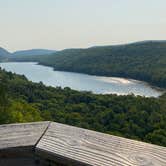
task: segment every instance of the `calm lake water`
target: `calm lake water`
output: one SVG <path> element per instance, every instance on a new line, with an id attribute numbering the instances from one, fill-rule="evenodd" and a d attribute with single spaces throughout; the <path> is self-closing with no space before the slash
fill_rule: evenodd
<path id="1" fill-rule="evenodd" d="M 30 80 L 34 82 L 38 82 L 42 81 L 45 85 L 52 86 L 70 87 L 72 89 L 82 91 L 92 91 L 93 93 L 102 94 L 113 94 L 124 95 L 132 93 L 136 95 L 139 95 L 148 97 L 152 96 L 157 97 L 162 94 L 159 90 L 153 88 L 147 84 L 143 82 L 134 80 L 121 78 L 113 77 L 108 77 L 94 76 L 85 74 L 75 73 L 69 72 L 55 71 L 50 67 L 43 66 L 33 62 L 10 62 L 8 63 L 0 63 L 0 67 L 1 67 L 7 71 L 10 71 L 19 74 L 24 75 Z"/>

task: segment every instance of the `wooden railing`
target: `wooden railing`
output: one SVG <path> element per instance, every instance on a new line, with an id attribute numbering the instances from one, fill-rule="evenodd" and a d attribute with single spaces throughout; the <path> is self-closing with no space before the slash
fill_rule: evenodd
<path id="1" fill-rule="evenodd" d="M 66 125 L 53 122 L 37 122 L 35 123 L 3 125 L 0 126 L 0 166 L 27 165 L 85 165 L 108 166 L 166 166 L 166 147 L 159 146 L 141 142 L 119 137 L 101 133 L 84 129 Z"/>

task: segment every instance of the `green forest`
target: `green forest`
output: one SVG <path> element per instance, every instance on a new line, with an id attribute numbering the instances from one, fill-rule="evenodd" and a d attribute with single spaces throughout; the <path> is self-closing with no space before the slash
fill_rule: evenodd
<path id="1" fill-rule="evenodd" d="M 166 88 L 166 42 L 162 41 L 147 41 L 143 42 L 139 42 L 130 44 L 113 46 L 97 47 L 93 47 L 86 49 L 68 49 L 61 51 L 56 52 L 56 53 L 51 55 L 33 56 L 12 56 L 8 59 L 11 61 L 35 61 L 39 63 L 44 65 L 51 66 L 56 70 L 78 72 L 96 75 L 113 76 L 120 77 L 131 78 L 148 82 L 153 85 L 164 88 Z"/>
<path id="2" fill-rule="evenodd" d="M 98 131 L 106 133 L 143 141 L 164 146 L 166 146 L 166 94 L 158 98 L 148 98 L 131 95 L 126 96 L 108 95 L 97 95 L 90 92 L 80 92 L 72 90 L 68 87 L 63 89 L 59 87 L 55 88 L 51 87 L 46 87 L 42 82 L 38 83 L 34 83 L 27 80 L 24 76 L 20 76 L 0 69 L 0 124 L 3 124 L 19 122 L 44 121 L 45 120 L 54 121 Z"/>

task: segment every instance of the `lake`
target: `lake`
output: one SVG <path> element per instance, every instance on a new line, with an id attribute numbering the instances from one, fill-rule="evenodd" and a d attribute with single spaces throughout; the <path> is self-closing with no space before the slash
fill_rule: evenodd
<path id="1" fill-rule="evenodd" d="M 157 97 L 161 95 L 162 93 L 157 88 L 153 88 L 149 85 L 146 83 L 140 81 L 115 77 L 107 77 L 95 76 L 84 74 L 69 72 L 58 71 L 54 71 L 52 67 L 48 67 L 40 65 L 34 62 L 9 62 L 7 63 L 0 63 L 0 67 L 6 70 L 6 71 L 10 71 L 14 73 L 24 75 L 30 80 L 34 82 L 43 82 L 45 85 L 57 87 L 58 86 L 65 87 L 69 87 L 72 89 L 82 91 L 90 91 L 97 94 L 112 94 L 125 95 L 133 93 L 133 94 L 138 95 L 149 97 L 154 96 L 152 97 Z"/>

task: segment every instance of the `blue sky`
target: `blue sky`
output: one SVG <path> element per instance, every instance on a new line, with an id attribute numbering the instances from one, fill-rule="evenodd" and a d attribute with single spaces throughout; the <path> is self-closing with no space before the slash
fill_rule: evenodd
<path id="1" fill-rule="evenodd" d="M 59 49 L 75 47 L 75 48 L 82 47 L 89 47 L 95 45 L 107 45 L 132 42 L 134 41 L 147 40 L 166 40 L 166 0 L 0 0 L 0 46 L 8 49 L 12 51 L 22 49 L 38 48 Z"/>

